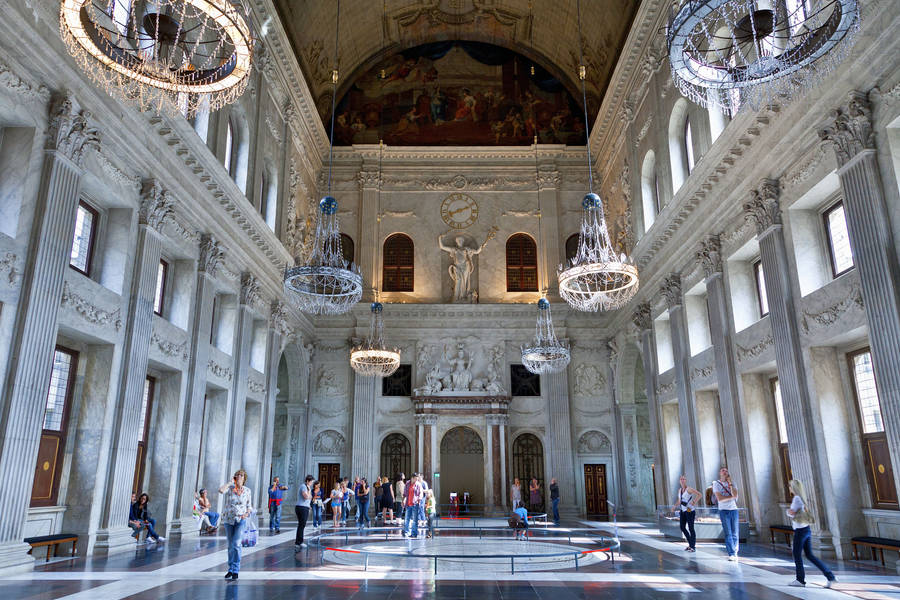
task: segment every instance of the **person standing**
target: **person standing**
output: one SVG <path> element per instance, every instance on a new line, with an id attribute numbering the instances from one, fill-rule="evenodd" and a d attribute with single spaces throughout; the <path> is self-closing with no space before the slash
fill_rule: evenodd
<path id="1" fill-rule="evenodd" d="M 419 484 L 422 489 L 422 495 L 421 499 L 419 503 L 418 513 L 418 517 L 419 521 L 424 523 L 426 520 L 426 510 L 425 512 L 426 495 L 429 489 L 429 486 L 422 473 L 418 473 L 417 476 Z"/>
<path id="2" fill-rule="evenodd" d="M 383 477 L 381 488 L 382 490 L 382 502 L 381 506 L 382 510 L 382 522 L 386 525 L 394 523 L 394 510 L 395 502 L 393 486 L 390 483 L 388 477 Z"/>
<path id="3" fill-rule="evenodd" d="M 804 488 L 801 482 L 795 479 L 790 481 L 790 488 L 793 495 L 791 504 L 786 513 L 790 517 L 793 530 L 793 544 L 792 548 L 796 572 L 796 579 L 788 585 L 798 587 L 805 587 L 805 573 L 803 561 L 803 553 L 827 578 L 826 588 L 830 588 L 836 583 L 836 579 L 832 571 L 817 557 L 813 554 L 812 547 L 810 525 L 815 522 L 814 516 L 804 500 Z"/>
<path id="4" fill-rule="evenodd" d="M 687 485 L 687 479 L 685 474 L 679 478 L 680 486 L 676 494 L 675 504 L 672 509 L 679 514 L 680 529 L 688 543 L 688 547 L 684 551 L 695 552 L 696 536 L 694 525 L 696 513 L 695 512 L 696 502 L 700 499 L 701 495 L 699 491 Z"/>
<path id="5" fill-rule="evenodd" d="M 402 524 L 405 514 L 405 510 L 404 503 L 406 482 L 404 473 L 401 472 L 398 477 L 395 484 L 395 508 L 394 506 L 395 518 L 398 519 Z"/>
<path id="6" fill-rule="evenodd" d="M 738 561 L 739 539 L 739 523 L 737 502 L 738 492 L 731 479 L 727 467 L 720 468 L 719 480 L 713 482 L 713 492 L 717 500 L 718 512 L 725 536 L 725 544 L 729 561 Z"/>
<path id="7" fill-rule="evenodd" d="M 518 506 L 522 504 L 522 493 L 520 480 L 517 478 L 515 478 L 511 487 L 511 497 L 512 507 L 514 511 Z"/>
<path id="8" fill-rule="evenodd" d="M 435 526 L 435 521 L 437 516 L 435 498 L 432 488 L 426 491 L 425 498 L 425 508 L 427 520 L 428 530 L 426 537 L 430 539 L 433 538 Z"/>
<path id="9" fill-rule="evenodd" d="M 295 551 L 299 551 L 307 545 L 304 541 L 304 534 L 306 525 L 310 511 L 312 499 L 312 493 L 311 484 L 314 479 L 311 474 L 305 477 L 304 483 L 300 485 L 295 512 L 298 520 L 298 524 L 295 536 Z"/>
<path id="10" fill-rule="evenodd" d="M 370 525 L 370 521 L 368 516 L 369 498 L 370 489 L 366 477 L 361 477 L 356 490 L 357 514 L 357 523 L 360 528 Z"/>
<path id="11" fill-rule="evenodd" d="M 383 503 L 383 490 L 381 486 L 382 478 L 379 474 L 374 482 L 372 486 L 373 492 L 373 504 L 375 511 L 375 518 L 377 523 L 377 518 L 381 511 Z"/>
<path id="12" fill-rule="evenodd" d="M 280 522 L 282 510 L 281 504 L 283 500 L 283 492 L 289 489 L 288 486 L 281 484 L 278 476 L 273 478 L 273 482 L 268 492 L 269 499 L 268 506 L 270 518 L 269 529 L 270 533 L 280 534 Z"/>
<path id="13" fill-rule="evenodd" d="M 312 487 L 311 510 L 313 518 L 313 527 L 318 528 L 321 526 L 323 518 L 324 509 L 323 496 L 323 492 L 319 481 L 314 481 Z"/>
<path id="14" fill-rule="evenodd" d="M 248 474 L 242 468 L 235 472 L 231 483 L 224 484 L 218 489 L 219 493 L 224 495 L 224 507 L 222 517 L 222 521 L 225 528 L 228 552 L 228 571 L 224 577 L 233 581 L 238 580 L 241 558 L 241 539 L 243 531 L 251 514 L 252 506 L 250 489 L 244 485 Z"/>
<path id="15" fill-rule="evenodd" d="M 349 484 L 349 477 L 345 476 L 342 481 L 341 489 L 342 493 L 341 508 L 341 524 L 345 526 L 350 514 L 350 501 L 353 491 Z"/>
<path id="16" fill-rule="evenodd" d="M 333 517 L 333 527 L 337 528 L 340 526 L 341 516 L 341 511 L 343 494 L 340 481 L 336 481 L 330 496 L 325 502 L 331 502 Z"/>
<path id="17" fill-rule="evenodd" d="M 541 498 L 540 485 L 536 478 L 532 478 L 529 488 L 530 496 L 530 507 L 533 512 L 537 512 L 540 508 L 542 504 Z"/>
<path id="18" fill-rule="evenodd" d="M 552 507 L 552 515 L 555 526 L 560 526 L 560 520 L 558 508 L 560 500 L 558 482 L 556 478 L 552 478 L 550 484 L 550 495 Z"/>
<path id="19" fill-rule="evenodd" d="M 404 518 L 403 535 L 414 538 L 418 537 L 418 506 L 422 496 L 422 486 L 417 482 L 417 477 L 414 473 L 409 482 L 405 487 L 404 506 Z M 412 527 L 409 526 L 412 522 Z"/>

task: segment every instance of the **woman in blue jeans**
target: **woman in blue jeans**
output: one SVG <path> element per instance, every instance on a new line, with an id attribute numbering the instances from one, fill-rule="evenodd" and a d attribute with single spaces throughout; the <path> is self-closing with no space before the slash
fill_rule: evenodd
<path id="1" fill-rule="evenodd" d="M 726 550 L 730 561 L 738 561 L 739 539 L 739 516 L 737 504 L 738 492 L 731 479 L 727 467 L 721 467 L 719 480 L 713 482 L 713 492 L 717 500 L 718 512 L 724 533 Z"/>
<path id="2" fill-rule="evenodd" d="M 247 477 L 247 472 L 240 468 L 233 476 L 233 482 L 222 485 L 218 490 L 220 494 L 224 494 L 224 507 L 222 515 L 222 522 L 225 528 L 228 551 L 228 571 L 225 576 L 226 579 L 237 580 L 241 559 L 241 537 L 251 512 L 252 506 L 250 490 L 244 484 Z"/>
<path id="3" fill-rule="evenodd" d="M 312 513 L 313 527 L 321 527 L 324 510 L 323 497 L 323 492 L 319 481 L 314 481 L 312 487 L 311 509 Z"/>
<path id="4" fill-rule="evenodd" d="M 812 549 L 810 524 L 814 523 L 814 518 L 803 499 L 805 495 L 802 483 L 798 480 L 790 480 L 790 486 L 793 496 L 792 501 L 787 513 L 791 520 L 793 531 L 793 554 L 796 571 L 796 580 L 788 585 L 798 587 L 806 587 L 803 553 L 827 578 L 826 588 L 831 588 L 836 581 L 835 576 L 821 560 L 813 554 Z"/>
<path id="5" fill-rule="evenodd" d="M 356 487 L 355 493 L 357 504 L 357 519 L 358 525 L 361 529 L 364 525 L 368 526 L 370 522 L 368 515 L 369 498 L 370 488 L 366 478 L 362 477 Z"/>

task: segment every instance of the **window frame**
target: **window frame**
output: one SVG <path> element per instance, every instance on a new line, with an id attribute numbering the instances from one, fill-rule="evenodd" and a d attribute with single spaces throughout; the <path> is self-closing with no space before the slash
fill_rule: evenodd
<path id="1" fill-rule="evenodd" d="M 146 467 L 149 430 L 156 389 L 157 379 L 148 373 L 145 378 L 145 382 L 149 387 L 147 398 L 147 405 L 143 414 L 144 425 L 139 435 L 135 458 L 136 462 L 133 483 L 133 493 L 141 493 L 144 477 L 146 473 Z"/>
<path id="2" fill-rule="evenodd" d="M 539 258 L 537 244 L 534 238 L 526 232 L 516 232 L 507 238 L 505 246 L 506 288 L 506 293 L 521 293 L 540 292 L 539 269 Z M 526 240 L 534 247 L 534 264 L 525 264 L 524 259 L 525 252 L 522 246 Z M 519 250 L 520 260 L 519 264 L 510 265 L 510 243 L 519 244 Z M 523 285 L 525 278 L 525 273 L 532 270 L 534 273 L 534 289 L 528 289 Z M 512 289 L 510 279 L 510 269 L 519 273 L 519 285 L 517 289 Z"/>
<path id="3" fill-rule="evenodd" d="M 234 155 L 238 140 L 236 134 L 237 129 L 235 126 L 233 116 L 229 115 L 227 119 L 225 136 L 224 161 L 223 165 L 226 171 L 232 179 L 234 178 L 236 161 Z"/>
<path id="4" fill-rule="evenodd" d="M 846 218 L 846 210 L 843 199 L 840 199 L 827 206 L 821 213 L 822 220 L 825 237 L 825 243 L 827 251 L 832 278 L 833 280 L 844 274 L 852 270 L 856 267 L 856 263 L 852 253 L 852 244 L 850 241 L 850 234 Z M 839 206 L 844 212 L 844 225 L 847 230 L 848 243 L 850 243 L 851 259 L 851 266 L 839 272 L 836 269 L 835 253 L 831 230 L 829 226 L 829 215 L 833 213 Z"/>
<path id="5" fill-rule="evenodd" d="M 870 346 L 865 346 L 846 353 L 850 378 L 850 384 L 859 425 L 861 436 L 871 436 L 882 435 L 886 433 L 886 428 L 883 427 L 881 432 L 864 432 L 864 426 L 863 415 L 861 409 L 857 383 L 854 359 L 860 355 L 868 353 L 872 362 L 873 377 L 876 387 L 876 395 L 878 398 L 878 406 L 881 417 L 882 424 L 884 424 L 883 409 L 881 405 L 881 398 L 878 394 L 877 383 L 877 375 L 874 368 L 874 359 Z"/>
<path id="6" fill-rule="evenodd" d="M 77 266 L 72 264 L 71 253 L 72 248 L 75 242 L 75 233 L 73 228 L 70 242 L 69 251 L 70 260 L 69 261 L 69 267 L 89 278 L 92 270 L 97 238 L 97 233 L 100 223 L 100 211 L 92 206 L 83 199 L 79 199 L 78 208 L 83 208 L 92 215 L 92 225 L 88 241 L 87 256 L 84 271 Z M 76 210 L 76 221 L 77 219 L 77 208 Z"/>
<path id="7" fill-rule="evenodd" d="M 257 209 L 264 222 L 267 222 L 268 199 L 269 177 L 268 170 L 264 168 L 261 169 L 259 193 L 259 199 Z"/>
<path id="8" fill-rule="evenodd" d="M 153 314 L 162 317 L 166 307 L 166 294 L 168 285 L 169 271 L 169 262 L 162 258 L 160 258 L 159 264 L 157 270 L 157 289 L 154 298 L 154 305 Z M 162 267 L 163 273 L 161 283 L 159 279 L 159 268 Z M 159 310 L 156 309 L 157 299 L 159 302 Z"/>
<path id="9" fill-rule="evenodd" d="M 689 177 L 696 166 L 696 158 L 694 154 L 693 143 L 693 128 L 692 130 L 690 115 L 686 113 L 682 131 L 682 141 L 683 145 L 686 171 Z"/>
<path id="10" fill-rule="evenodd" d="M 387 236 L 382 245 L 382 292 L 388 292 L 407 293 L 414 292 L 415 288 L 415 247 L 414 240 L 407 234 L 400 232 L 396 232 Z M 408 241 L 411 252 L 412 264 L 401 264 L 388 265 L 386 258 L 388 243 L 395 239 L 404 239 Z M 388 282 L 388 274 L 393 273 L 392 281 L 395 286 L 400 282 L 400 273 L 408 270 L 410 274 L 409 281 L 409 289 L 400 289 L 400 286 L 389 288 L 387 284 Z"/>
<path id="11" fill-rule="evenodd" d="M 792 496 L 790 489 L 790 481 L 792 478 L 792 472 L 789 455 L 789 441 L 787 437 L 787 427 L 785 418 L 785 440 L 781 441 L 781 432 L 779 416 L 779 403 L 778 398 L 782 397 L 781 406 L 781 411 L 782 416 L 784 412 L 783 405 L 783 397 L 780 392 L 780 382 L 777 375 L 769 378 L 769 388 L 775 412 L 776 424 L 776 440 L 779 451 L 779 459 L 781 466 L 781 474 L 785 501 L 789 502 Z M 776 394 L 776 388 L 778 388 L 778 394 Z"/>
<path id="12" fill-rule="evenodd" d="M 764 295 L 760 285 L 761 280 L 764 288 L 765 284 L 765 275 L 764 268 L 762 264 L 761 257 L 758 257 L 751 263 L 754 276 L 755 289 L 757 298 L 757 306 L 759 310 L 759 320 L 769 315 L 770 311 L 767 294 L 764 301 L 763 298 Z"/>

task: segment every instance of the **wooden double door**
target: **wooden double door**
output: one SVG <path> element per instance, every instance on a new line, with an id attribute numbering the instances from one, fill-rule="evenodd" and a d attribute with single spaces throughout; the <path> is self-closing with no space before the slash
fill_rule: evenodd
<path id="1" fill-rule="evenodd" d="M 320 488 L 323 493 L 323 500 L 328 499 L 335 484 L 340 478 L 340 463 L 318 463 L 318 480 L 320 484 Z M 330 517 L 332 514 L 331 504 L 330 502 L 325 505 L 325 514 Z"/>
<path id="2" fill-rule="evenodd" d="M 586 513 L 588 517 L 596 517 L 606 519 L 609 517 L 609 511 L 607 493 L 606 464 L 584 464 L 584 481 Z"/>

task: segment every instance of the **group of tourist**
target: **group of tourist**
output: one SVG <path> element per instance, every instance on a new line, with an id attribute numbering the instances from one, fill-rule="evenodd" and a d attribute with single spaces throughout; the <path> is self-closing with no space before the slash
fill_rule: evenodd
<path id="1" fill-rule="evenodd" d="M 803 483 L 795 479 L 790 481 L 792 500 L 786 513 L 791 522 L 793 533 L 792 553 L 795 563 L 796 579 L 790 586 L 802 587 L 806 586 L 803 558 L 804 554 L 827 578 L 826 588 L 831 588 L 836 581 L 834 574 L 812 551 L 811 534 L 810 525 L 816 520 L 806 500 Z M 720 470 L 718 479 L 712 482 L 712 499 L 723 529 L 725 546 L 729 561 L 737 561 L 739 546 L 739 510 L 737 504 L 739 494 L 727 468 L 723 466 Z M 696 536 L 695 525 L 696 509 L 702 493 L 688 484 L 686 475 L 679 477 L 679 487 L 676 493 L 673 510 L 679 514 L 680 529 L 688 544 L 685 550 L 689 552 L 696 552 Z"/>
<path id="2" fill-rule="evenodd" d="M 522 486 L 519 478 L 515 478 L 511 486 L 511 502 L 514 515 L 519 508 L 525 509 L 526 515 L 529 509 L 533 513 L 538 513 L 543 512 L 544 506 L 543 495 L 540 483 L 537 478 L 532 478 L 529 484 L 529 501 L 527 509 L 522 501 Z M 560 499 L 558 482 L 556 478 L 552 478 L 549 487 L 553 522 L 558 527 L 560 523 L 559 508 Z"/>

